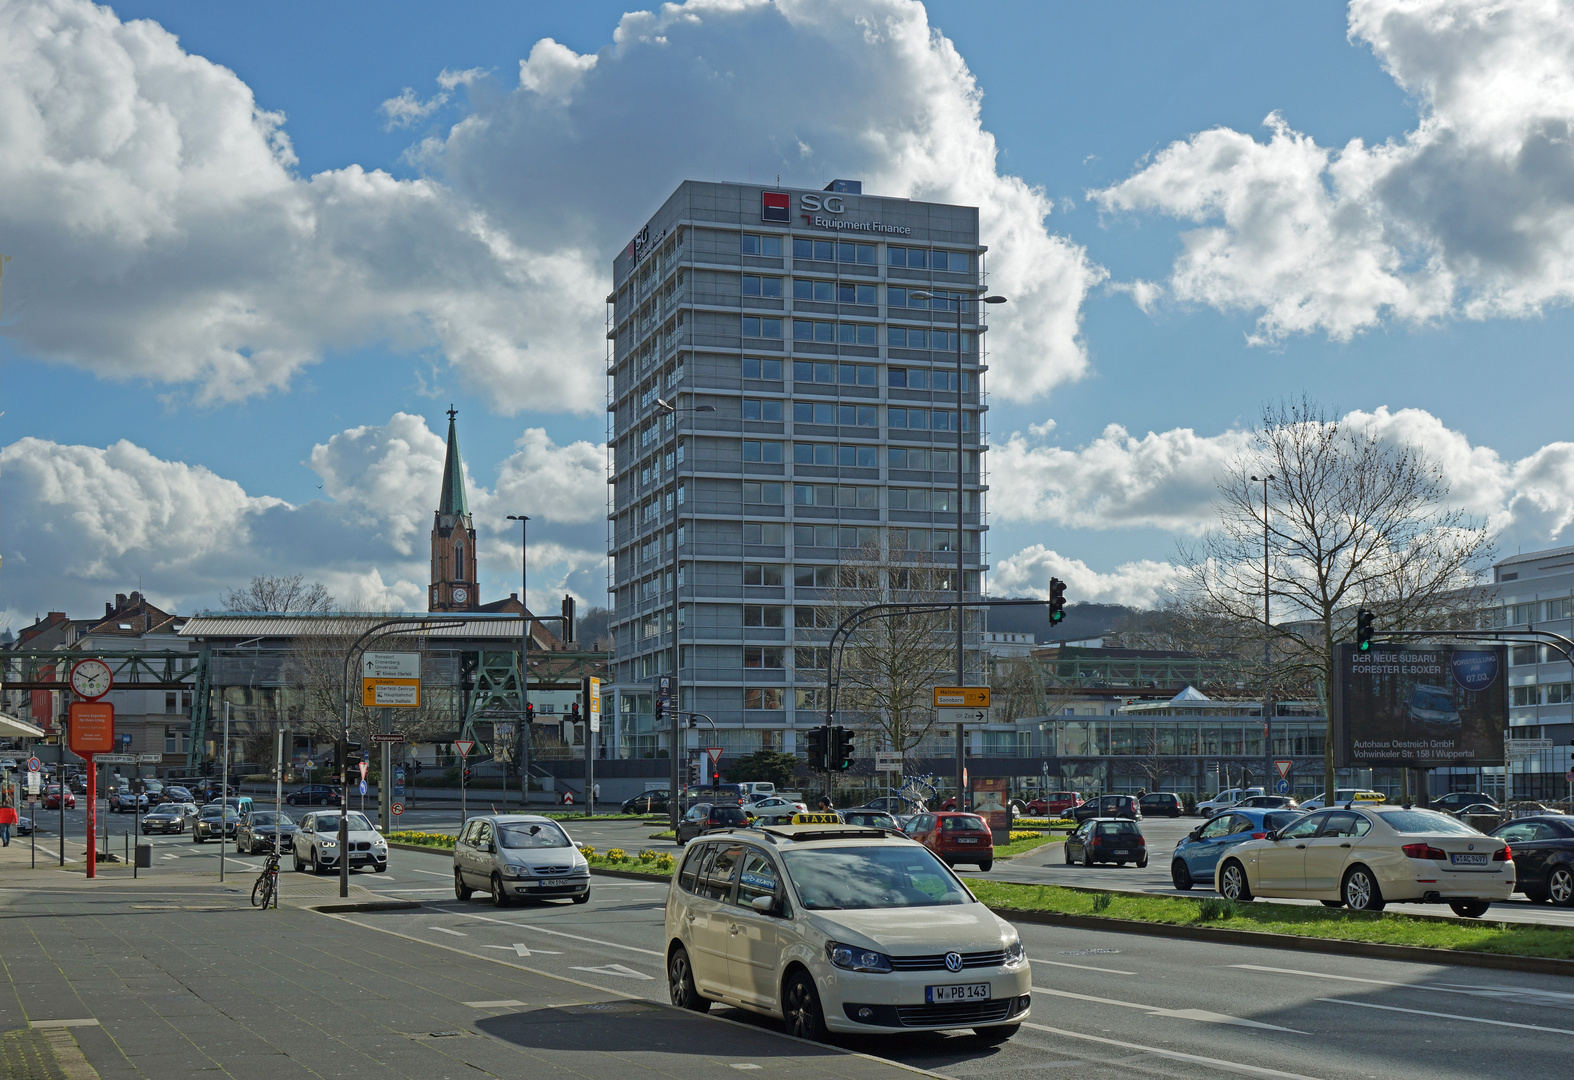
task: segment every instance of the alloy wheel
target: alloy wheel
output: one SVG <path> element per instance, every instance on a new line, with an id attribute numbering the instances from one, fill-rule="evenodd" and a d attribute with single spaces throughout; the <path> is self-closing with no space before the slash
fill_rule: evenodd
<path id="1" fill-rule="evenodd" d="M 1560 906 L 1574 906 L 1574 870 L 1567 867 L 1555 867 L 1549 875 L 1547 892 L 1552 902 Z"/>

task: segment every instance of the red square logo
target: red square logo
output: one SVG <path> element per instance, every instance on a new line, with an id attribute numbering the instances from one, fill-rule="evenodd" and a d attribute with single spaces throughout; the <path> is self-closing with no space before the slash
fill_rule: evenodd
<path id="1" fill-rule="evenodd" d="M 782 223 L 790 223 L 790 198 L 787 193 L 766 191 L 762 193 L 762 208 L 761 213 L 762 221 Z"/>

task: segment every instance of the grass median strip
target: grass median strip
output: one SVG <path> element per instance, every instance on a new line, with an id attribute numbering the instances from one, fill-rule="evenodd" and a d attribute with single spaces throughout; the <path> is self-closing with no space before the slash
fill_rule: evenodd
<path id="1" fill-rule="evenodd" d="M 1574 932 L 1558 927 L 1478 921 L 1438 921 L 1388 913 L 1362 913 L 1261 902 L 1235 903 L 1210 896 L 1198 899 L 1118 893 L 1083 892 L 1046 885 L 1029 885 L 973 878 L 967 883 L 980 900 L 1008 919 L 1012 911 L 1036 911 L 1104 917 L 1142 923 L 1192 925 L 1337 940 L 1574 960 Z"/>
<path id="2" fill-rule="evenodd" d="M 997 845 L 994 850 L 994 858 L 1007 858 L 1027 853 L 1050 843 L 1058 841 L 1060 838 L 1050 834 L 1031 831 L 1021 831 L 1013 830 L 1010 834 L 1010 843 L 1003 845 Z"/>

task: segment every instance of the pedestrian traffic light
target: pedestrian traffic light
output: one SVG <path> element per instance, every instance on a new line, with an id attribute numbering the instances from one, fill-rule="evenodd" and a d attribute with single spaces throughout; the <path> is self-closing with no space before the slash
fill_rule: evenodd
<path id="1" fill-rule="evenodd" d="M 847 771 L 851 766 L 854 754 L 854 743 L 853 732 L 846 727 L 838 726 L 832 729 L 832 742 L 830 758 L 830 768 L 835 771 Z"/>
<path id="2" fill-rule="evenodd" d="M 1059 623 L 1064 619 L 1065 593 L 1065 583 L 1056 577 L 1050 580 L 1048 605 L 1049 611 L 1049 621 L 1052 626 Z"/>
<path id="3" fill-rule="evenodd" d="M 1371 640 L 1373 633 L 1374 614 L 1365 608 L 1360 608 L 1357 614 L 1357 646 L 1359 650 L 1365 652 L 1370 650 L 1372 644 Z"/>
<path id="4" fill-rule="evenodd" d="M 807 763 L 810 768 L 817 771 L 827 771 L 828 738 L 830 733 L 830 728 L 826 726 L 821 726 L 810 730 L 806 733 L 808 744 Z"/>

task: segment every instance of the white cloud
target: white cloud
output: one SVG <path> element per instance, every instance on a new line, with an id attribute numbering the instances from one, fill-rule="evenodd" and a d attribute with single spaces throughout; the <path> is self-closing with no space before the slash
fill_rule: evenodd
<path id="1" fill-rule="evenodd" d="M 1544 0 L 1508 4 L 1475 0 L 1356 0 L 1350 6 L 1350 37 L 1370 46 L 1387 71 L 1421 103 L 1419 123 L 1402 138 L 1371 147 L 1356 139 L 1339 149 L 1322 148 L 1275 113 L 1265 143 L 1229 129 L 1214 129 L 1172 144 L 1128 180 L 1091 194 L 1107 211 L 1156 211 L 1199 224 L 1184 239 L 1169 284 L 1177 298 L 1231 310 L 1256 311 L 1258 343 L 1316 330 L 1342 341 L 1389 318 L 1414 324 L 1452 317 L 1477 319 L 1527 316 L 1574 298 L 1574 78 L 1574 23 L 1565 4 Z"/>
<path id="2" fill-rule="evenodd" d="M 1121 564 L 1108 574 L 1092 570 L 1084 561 L 1066 556 L 1035 543 L 1012 556 L 1001 560 L 991 576 L 991 590 L 999 595 L 1048 597 L 1050 578 L 1058 578 L 1067 583 L 1067 592 L 1079 602 L 1109 603 L 1148 608 L 1155 607 L 1178 571 L 1169 563 L 1144 560 Z"/>

